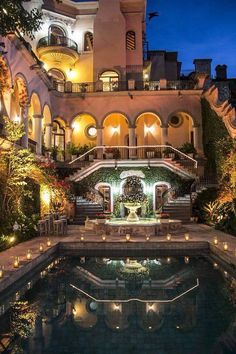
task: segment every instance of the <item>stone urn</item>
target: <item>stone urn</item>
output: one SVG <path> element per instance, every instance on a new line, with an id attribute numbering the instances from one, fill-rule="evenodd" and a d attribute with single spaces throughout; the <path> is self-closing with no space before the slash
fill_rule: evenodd
<path id="1" fill-rule="evenodd" d="M 124 206 L 128 209 L 129 213 L 127 219 L 125 219 L 129 222 L 135 222 L 139 221 L 139 218 L 137 214 L 137 210 L 141 207 L 141 204 L 139 203 L 124 203 Z"/>

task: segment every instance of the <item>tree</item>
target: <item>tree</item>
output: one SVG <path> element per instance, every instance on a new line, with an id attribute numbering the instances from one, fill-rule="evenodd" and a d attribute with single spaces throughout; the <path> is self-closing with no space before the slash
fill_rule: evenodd
<path id="1" fill-rule="evenodd" d="M 42 21 L 42 13 L 37 9 L 33 9 L 28 12 L 22 4 L 29 1 L 27 0 L 1 0 L 0 15 L 0 35 L 5 36 L 10 33 L 18 31 L 23 33 L 23 35 L 28 35 L 32 40 L 34 37 L 34 33 L 40 28 Z"/>

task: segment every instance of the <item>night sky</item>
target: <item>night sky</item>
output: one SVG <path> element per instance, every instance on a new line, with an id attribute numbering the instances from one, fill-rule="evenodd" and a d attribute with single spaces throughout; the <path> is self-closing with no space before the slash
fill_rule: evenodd
<path id="1" fill-rule="evenodd" d="M 215 75 L 215 66 L 218 64 L 226 64 L 228 67 L 228 77 L 236 77 L 236 0 L 147 0 L 148 4 L 147 12 L 155 11 L 159 11 L 159 17 L 155 17 L 149 22 L 147 22 L 147 33 L 150 49 L 174 51 L 178 51 L 179 55 L 179 60 L 182 61 L 182 71 L 193 69 L 193 59 L 198 58 L 212 58 L 212 74 Z"/>

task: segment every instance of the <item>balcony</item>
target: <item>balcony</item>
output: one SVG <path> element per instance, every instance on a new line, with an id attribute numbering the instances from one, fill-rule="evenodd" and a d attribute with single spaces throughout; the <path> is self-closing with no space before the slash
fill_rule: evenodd
<path id="1" fill-rule="evenodd" d="M 133 80 L 123 81 L 117 81 L 109 83 L 99 80 L 96 82 L 84 82 L 78 83 L 64 82 L 54 82 L 53 84 L 56 91 L 68 93 L 84 93 L 107 92 L 135 91 L 148 91 L 171 90 L 192 90 L 199 89 L 193 81 L 189 80 L 166 81 L 165 85 L 162 85 L 161 81 L 137 81 Z"/>
<path id="2" fill-rule="evenodd" d="M 78 48 L 76 42 L 64 36 L 57 36 L 59 37 L 51 36 L 47 36 L 40 39 L 37 45 L 37 52 L 40 60 L 43 61 L 56 63 L 55 62 L 59 64 L 63 62 L 67 64 L 72 65 L 77 61 L 79 57 Z"/>

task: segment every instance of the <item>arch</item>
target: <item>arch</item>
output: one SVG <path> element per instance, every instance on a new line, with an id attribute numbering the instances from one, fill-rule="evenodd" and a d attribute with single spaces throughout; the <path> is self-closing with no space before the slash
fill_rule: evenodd
<path id="1" fill-rule="evenodd" d="M 32 107 L 34 112 L 34 115 L 42 115 L 42 111 L 41 102 L 38 94 L 34 91 L 32 91 L 30 98 L 30 107 Z"/>
<path id="2" fill-rule="evenodd" d="M 183 144 L 188 143 L 192 143 L 194 146 L 194 132 L 193 130 L 194 126 L 198 125 L 198 124 L 195 118 L 189 113 L 190 112 L 178 110 L 180 111 L 175 111 L 171 113 L 168 117 L 168 142 L 173 146 L 177 148 L 180 148 Z"/>
<path id="3" fill-rule="evenodd" d="M 92 51 L 93 49 L 93 33 L 90 31 L 86 31 L 84 34 L 84 51 Z"/>
<path id="4" fill-rule="evenodd" d="M 27 81 L 25 75 L 21 73 L 17 73 L 14 80 L 15 84 L 17 87 L 19 94 L 19 101 L 21 105 L 25 105 L 29 104 L 29 93 Z"/>
<path id="5" fill-rule="evenodd" d="M 194 126 L 198 126 L 199 124 L 198 120 L 196 118 L 191 112 L 186 110 L 183 110 L 179 109 L 181 110 L 176 110 L 172 112 L 168 115 L 167 124 L 169 124 L 169 122 L 172 116 L 180 114 L 186 114 L 191 119 Z"/>
<path id="6" fill-rule="evenodd" d="M 43 109 L 43 121 L 44 125 L 49 124 L 53 123 L 52 122 L 52 120 L 51 111 L 49 105 L 46 103 L 45 102 Z"/>
<path id="7" fill-rule="evenodd" d="M 156 113 L 150 112 L 144 112 L 136 118 L 136 126 L 137 144 L 140 145 L 160 145 L 161 143 L 161 126 L 162 122 L 160 118 Z"/>
<path id="8" fill-rule="evenodd" d="M 52 125 L 52 145 L 54 149 L 53 150 L 52 154 L 53 159 L 60 160 L 58 161 L 63 161 L 65 158 L 65 133 L 66 125 L 63 119 L 60 118 L 62 117 L 57 117 L 53 120 Z"/>
<path id="9" fill-rule="evenodd" d="M 105 212 L 113 212 L 113 189 L 111 184 L 106 182 L 100 182 L 96 184 L 94 188 L 99 191 L 100 191 L 100 188 L 105 187 L 109 188 L 110 189 L 110 193 L 109 194 L 110 200 L 107 200 L 107 205 L 109 202 L 109 205 L 105 206 L 104 204 L 104 208 Z M 104 201 L 105 203 L 105 200 Z M 108 210 L 109 209 L 111 210 Z"/>
<path id="10" fill-rule="evenodd" d="M 136 36 L 135 31 L 131 30 L 130 30 L 126 32 L 126 49 L 130 51 L 132 51 L 136 49 Z"/>
<path id="11" fill-rule="evenodd" d="M 52 77 L 52 78 L 58 82 L 65 82 L 66 80 L 66 75 L 61 69 L 55 68 L 50 68 L 47 73 L 48 73 L 48 75 Z"/>
<path id="12" fill-rule="evenodd" d="M 65 40 L 67 33 L 64 27 L 65 26 L 60 24 L 62 23 L 52 23 L 48 28 L 48 34 L 49 44 L 52 45 L 61 45 Z"/>
<path id="13" fill-rule="evenodd" d="M 72 132 L 72 136 L 71 141 L 77 146 L 82 145 L 96 145 L 97 139 L 97 126 L 95 118 L 91 115 L 87 113 L 80 113 L 82 114 L 77 114 L 73 119 L 71 123 Z"/>
<path id="14" fill-rule="evenodd" d="M 153 203 L 153 210 L 156 210 L 157 205 L 156 204 L 156 188 L 157 186 L 166 185 L 168 188 L 169 189 L 171 188 L 171 184 L 169 182 L 163 181 L 157 181 L 159 182 L 155 182 L 152 186 Z"/>
<path id="15" fill-rule="evenodd" d="M 122 114 L 118 112 L 114 112 L 109 114 L 108 114 L 103 121 L 103 141 L 105 145 L 118 146 L 126 145 L 125 142 L 126 137 L 129 133 L 129 122 L 126 116 L 127 115 Z"/>
<path id="16" fill-rule="evenodd" d="M 102 70 L 99 76 L 99 81 L 100 79 L 103 83 L 103 87 L 102 90 L 105 91 L 118 91 L 119 89 L 120 73 L 116 70 L 112 69 Z"/>
<path id="17" fill-rule="evenodd" d="M 75 118 L 82 115 L 87 115 L 92 117 L 96 123 L 97 129 L 99 126 L 99 125 L 97 117 L 92 113 L 88 111 L 81 111 L 77 113 L 73 116 L 72 117 L 70 125 L 72 128 L 72 124 Z"/>

